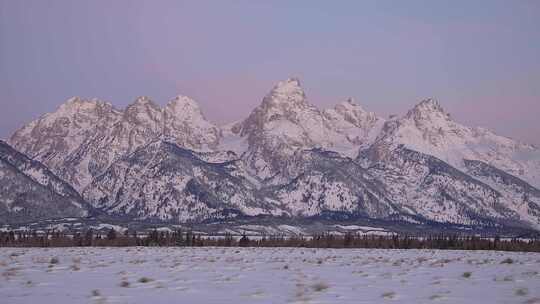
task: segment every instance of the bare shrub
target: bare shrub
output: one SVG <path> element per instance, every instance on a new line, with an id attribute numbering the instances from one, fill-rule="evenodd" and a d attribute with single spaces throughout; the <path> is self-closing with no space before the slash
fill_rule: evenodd
<path id="1" fill-rule="evenodd" d="M 145 277 L 141 277 L 138 281 L 138 282 L 143 283 L 147 283 L 153 281 L 152 279 Z"/>
<path id="2" fill-rule="evenodd" d="M 500 264 L 513 264 L 514 262 L 514 260 L 510 258 L 507 258 L 503 260 L 503 262 L 502 260 Z"/>
<path id="3" fill-rule="evenodd" d="M 526 296 L 528 293 L 528 289 L 526 288 L 520 288 L 515 290 L 515 295 L 520 296 Z"/>
<path id="4" fill-rule="evenodd" d="M 325 290 L 329 288 L 329 287 L 330 286 L 323 282 L 319 282 L 312 285 L 312 289 L 317 292 L 320 292 Z"/>
<path id="5" fill-rule="evenodd" d="M 504 277 L 503 280 L 503 281 L 507 282 L 511 282 L 515 280 L 514 279 L 513 276 L 509 275 L 508 275 Z"/>
<path id="6" fill-rule="evenodd" d="M 386 292 L 381 295 L 383 298 L 388 299 L 393 299 L 396 295 L 396 293 L 392 291 L 388 292 Z"/>

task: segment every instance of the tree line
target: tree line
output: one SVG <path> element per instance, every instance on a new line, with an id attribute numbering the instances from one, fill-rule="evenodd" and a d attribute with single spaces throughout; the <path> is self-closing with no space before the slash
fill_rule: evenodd
<path id="1" fill-rule="evenodd" d="M 318 248 L 369 248 L 392 249 L 438 249 L 461 250 L 488 250 L 540 252 L 540 239 L 534 239 L 525 240 L 516 238 L 510 239 L 497 237 L 489 238 L 452 234 L 448 235 L 444 234 L 432 235 L 420 237 L 400 234 L 382 236 L 348 233 L 341 235 L 326 233 L 310 236 L 291 236 L 275 235 L 255 237 L 244 235 L 236 237 L 230 234 L 214 237 L 195 233 L 191 231 L 163 231 L 153 230 L 146 234 L 139 234 L 135 231 L 127 231 L 120 233 L 112 229 L 105 233 L 90 229 L 84 232 L 71 235 L 60 231 L 48 231 L 39 234 L 35 231 L 8 231 L 0 232 L 0 247 L 78 247 L 99 246 L 122 247 L 132 246 L 193 247 L 211 246 L 220 247 L 293 247 Z"/>

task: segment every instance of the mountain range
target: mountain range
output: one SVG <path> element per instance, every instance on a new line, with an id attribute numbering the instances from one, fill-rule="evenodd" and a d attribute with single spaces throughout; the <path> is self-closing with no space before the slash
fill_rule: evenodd
<path id="1" fill-rule="evenodd" d="M 117 109 L 112 104 L 95 99 L 71 98 L 53 113 L 48 113 L 20 128 L 5 142 L 0 142 L 0 220 L 11 223 L 68 217 L 106 217 L 125 221 L 181 223 L 224 222 L 248 218 L 304 219 L 329 218 L 337 222 L 346 219 L 366 219 L 422 225 L 457 225 L 473 229 L 481 227 L 518 227 L 540 230 L 540 148 L 495 134 L 483 128 L 471 128 L 454 121 L 435 98 L 423 100 L 405 114 L 385 119 L 365 110 L 350 98 L 329 109 L 320 109 L 310 103 L 298 79 L 291 78 L 276 84 L 246 119 L 219 127 L 207 120 L 194 99 L 179 95 L 162 108 L 147 97 L 140 97 L 124 109 Z"/>

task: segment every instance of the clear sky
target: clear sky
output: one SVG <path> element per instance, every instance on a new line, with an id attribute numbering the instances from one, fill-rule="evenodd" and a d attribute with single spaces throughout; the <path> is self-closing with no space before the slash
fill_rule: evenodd
<path id="1" fill-rule="evenodd" d="M 501 134 L 540 145 L 540 0 L 435 1 L 217 1 L 22 1 L 0 0 L 0 138 L 7 138 L 16 128 L 46 112 L 51 112 L 70 96 L 95 97 L 108 101 L 121 108 L 143 94 L 163 105 L 178 93 L 197 99 L 208 118 L 218 123 L 241 119 L 251 111 L 278 80 L 293 76 L 301 79 L 311 102 L 321 107 L 328 107 L 350 96 L 354 98 L 367 109 L 384 116 L 404 112 L 424 97 L 436 97 L 456 119 L 469 125 L 488 127 Z"/>

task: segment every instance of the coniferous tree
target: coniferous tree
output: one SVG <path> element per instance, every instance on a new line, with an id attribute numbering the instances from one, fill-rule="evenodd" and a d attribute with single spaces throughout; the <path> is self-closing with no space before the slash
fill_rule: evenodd
<path id="1" fill-rule="evenodd" d="M 107 235 L 107 239 L 108 241 L 112 241 L 116 240 L 117 236 L 116 231 L 112 228 L 111 228 L 108 233 Z"/>
<path id="2" fill-rule="evenodd" d="M 249 246 L 249 242 L 250 242 L 248 237 L 244 233 L 239 241 L 239 246 L 241 247 L 245 247 Z"/>
<path id="3" fill-rule="evenodd" d="M 86 231 L 84 241 L 84 246 L 92 246 L 93 244 L 93 231 L 94 230 L 90 229 Z"/>

